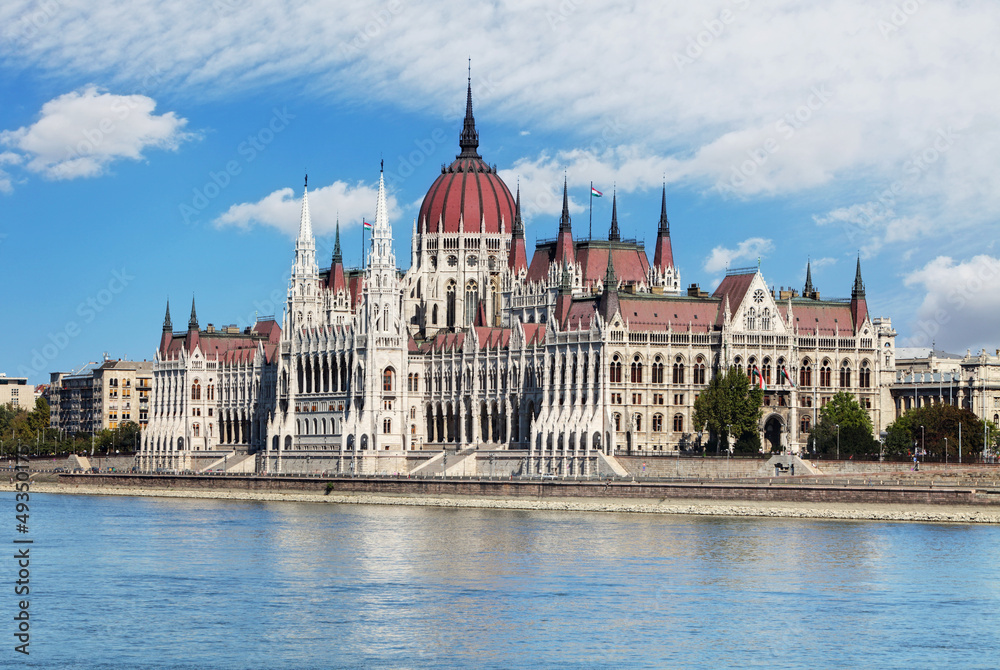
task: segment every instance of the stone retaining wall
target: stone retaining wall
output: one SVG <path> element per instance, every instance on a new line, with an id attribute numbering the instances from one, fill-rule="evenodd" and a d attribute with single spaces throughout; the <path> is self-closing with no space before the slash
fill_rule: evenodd
<path id="1" fill-rule="evenodd" d="M 225 489 L 271 491 L 325 491 L 328 481 L 333 483 L 333 491 L 397 495 L 453 495 L 482 497 L 591 498 L 609 497 L 622 498 L 649 498 L 814 502 L 872 503 L 883 504 L 979 504 L 1000 505 L 1000 494 L 994 495 L 967 488 L 946 489 L 917 487 L 768 484 L 597 482 L 509 480 L 463 480 L 380 478 L 333 478 L 136 475 L 60 475 L 60 482 L 73 485 L 123 486 L 152 489 L 159 488 L 182 489 Z"/>

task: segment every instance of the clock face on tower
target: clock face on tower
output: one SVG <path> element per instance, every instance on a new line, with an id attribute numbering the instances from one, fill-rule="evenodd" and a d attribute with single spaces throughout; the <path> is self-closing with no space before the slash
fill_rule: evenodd
<path id="1" fill-rule="evenodd" d="M 763 302 L 765 298 L 765 292 L 761 289 L 757 289 L 753 295 L 753 299 L 755 303 L 759 304 Z"/>

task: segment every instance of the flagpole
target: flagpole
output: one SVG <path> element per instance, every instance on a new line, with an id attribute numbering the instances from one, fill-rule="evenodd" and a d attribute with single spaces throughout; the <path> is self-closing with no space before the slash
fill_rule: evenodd
<path id="1" fill-rule="evenodd" d="M 365 268 L 365 232 L 366 228 L 364 219 L 363 217 L 362 234 L 362 270 L 366 269 Z"/>
<path id="2" fill-rule="evenodd" d="M 593 184 L 591 180 L 590 185 L 590 206 L 589 229 L 589 236 L 592 241 L 592 212 L 593 190 Z"/>

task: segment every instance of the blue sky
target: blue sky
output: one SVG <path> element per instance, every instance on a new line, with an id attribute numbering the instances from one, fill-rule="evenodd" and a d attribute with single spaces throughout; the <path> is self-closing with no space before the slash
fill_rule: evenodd
<path id="1" fill-rule="evenodd" d="M 728 267 L 760 264 L 770 285 L 802 287 L 807 257 L 813 260 L 813 281 L 825 297 L 848 297 L 859 252 L 872 316 L 891 316 L 902 346 L 931 344 L 957 352 L 1000 347 L 1000 253 L 996 248 L 1000 194 L 996 35 L 1000 33 L 1000 6 L 987 2 L 771 2 L 635 3 L 526 0 L 501 6 L 477 2 L 269 3 L 240 0 L 117 4 L 13 0 L 0 7 L 0 252 L 9 286 L 2 296 L 6 326 L 0 336 L 0 371 L 46 382 L 50 371 L 71 369 L 101 356 L 151 358 L 158 342 L 165 300 L 170 297 L 175 327 L 184 326 L 195 294 L 201 324 L 247 324 L 257 315 L 280 314 L 293 252 L 304 171 L 308 170 L 319 256 L 328 262 L 338 216 L 347 264 L 360 262 L 360 218 L 374 215 L 379 160 L 384 157 L 398 260 L 408 264 L 411 222 L 441 166 L 457 154 L 469 56 L 481 152 L 513 189 L 520 180 L 529 240 L 555 233 L 564 172 L 570 183 L 574 232 L 585 235 L 589 181 L 608 196 L 617 187 L 622 235 L 654 241 L 661 184 L 666 180 L 675 257 L 684 281 L 712 289 Z M 594 202 L 594 233 L 607 232 L 609 197 Z"/>

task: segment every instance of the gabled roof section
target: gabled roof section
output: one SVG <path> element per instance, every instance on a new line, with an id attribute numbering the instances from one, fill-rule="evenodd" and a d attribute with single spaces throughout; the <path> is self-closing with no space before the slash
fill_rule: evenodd
<path id="1" fill-rule="evenodd" d="M 721 299 L 724 297 L 728 297 L 732 310 L 737 310 L 742 303 L 757 273 L 755 269 L 744 271 L 732 271 L 726 276 L 713 293 L 711 297 Z"/>

